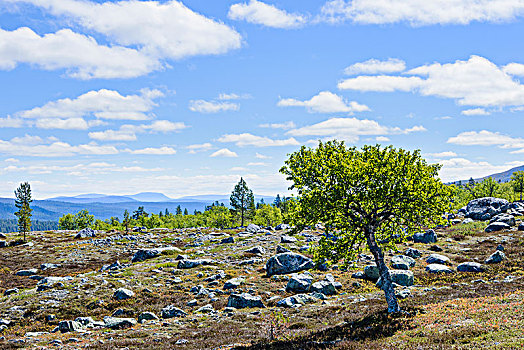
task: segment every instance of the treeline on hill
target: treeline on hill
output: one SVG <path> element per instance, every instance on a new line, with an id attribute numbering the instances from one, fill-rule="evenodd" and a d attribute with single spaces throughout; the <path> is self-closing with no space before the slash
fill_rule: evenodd
<path id="1" fill-rule="evenodd" d="M 134 227 L 159 228 L 165 228 L 174 229 L 178 228 L 201 227 L 229 228 L 239 226 L 242 219 L 240 210 L 226 207 L 223 203 L 215 202 L 205 208 L 203 212 L 195 210 L 192 214 L 178 206 L 175 213 L 171 213 L 167 209 L 158 213 L 146 213 L 143 207 L 139 207 L 130 215 L 125 211 L 122 217 L 114 217 L 104 220 L 97 219 L 86 210 L 82 210 L 76 214 L 66 214 L 59 219 L 59 229 L 70 230 L 78 230 L 88 227 L 98 230 L 109 230 L 113 229 L 125 231 Z M 273 204 L 266 204 L 263 200 L 257 204 L 251 203 L 244 212 L 244 224 L 251 223 L 264 226 L 273 226 L 287 222 L 287 217 L 292 199 L 278 195 Z"/>
<path id="2" fill-rule="evenodd" d="M 486 178 L 480 182 L 476 182 L 472 178 L 466 183 L 459 182 L 453 185 L 456 188 L 453 205 L 453 209 L 458 209 L 466 205 L 470 200 L 485 197 L 494 197 L 506 199 L 511 202 L 523 199 L 524 185 L 524 171 L 517 171 L 511 176 L 511 181 L 503 183 L 498 182 L 490 177 Z"/>
<path id="3" fill-rule="evenodd" d="M 57 230 L 59 226 L 57 221 L 44 221 L 36 220 L 31 222 L 31 231 L 42 231 Z M 17 219 L 0 219 L 0 232 L 8 233 L 9 232 L 18 232 L 19 228 Z"/>

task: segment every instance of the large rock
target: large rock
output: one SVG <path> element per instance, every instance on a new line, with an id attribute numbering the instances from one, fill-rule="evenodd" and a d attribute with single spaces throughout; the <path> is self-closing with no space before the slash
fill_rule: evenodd
<path id="1" fill-rule="evenodd" d="M 313 279 L 310 275 L 306 274 L 294 274 L 289 280 L 286 287 L 286 291 L 289 292 L 298 293 L 309 292 Z"/>
<path id="2" fill-rule="evenodd" d="M 480 198 L 472 200 L 467 204 L 465 216 L 471 218 L 475 220 L 489 220 L 496 215 L 504 212 L 508 209 L 510 204 L 507 200 L 499 198 L 489 197 Z"/>
<path id="3" fill-rule="evenodd" d="M 380 273 L 378 268 L 376 265 L 372 264 L 373 265 L 369 265 L 365 266 L 364 270 L 364 274 L 367 279 L 375 281 L 379 279 L 380 275 Z"/>
<path id="4" fill-rule="evenodd" d="M 142 249 L 138 250 L 134 255 L 131 261 L 134 262 L 139 262 L 159 256 L 164 252 L 170 251 L 181 252 L 182 252 L 179 248 L 175 247 L 164 247 L 164 248 Z"/>
<path id="5" fill-rule="evenodd" d="M 245 253 L 247 253 L 257 255 L 262 255 L 266 253 L 266 249 L 261 246 L 255 246 L 245 251 Z"/>
<path id="6" fill-rule="evenodd" d="M 223 287 L 224 290 L 235 289 L 239 287 L 244 283 L 245 279 L 240 277 L 236 277 L 238 278 L 233 278 L 225 282 L 224 286 Z"/>
<path id="7" fill-rule="evenodd" d="M 414 267 L 416 263 L 416 261 L 412 258 L 408 256 L 404 255 L 397 255 L 399 256 L 394 256 L 391 261 L 391 265 L 394 269 L 403 270 L 409 270 L 409 268 Z"/>
<path id="8" fill-rule="evenodd" d="M 462 272 L 481 272 L 485 271 L 485 269 L 480 263 L 474 262 L 466 262 L 459 264 L 457 267 L 457 271 Z"/>
<path id="9" fill-rule="evenodd" d="M 262 229 L 257 225 L 253 224 L 249 224 L 246 229 L 247 232 L 252 233 L 257 233 Z"/>
<path id="10" fill-rule="evenodd" d="M 132 291 L 128 289 L 124 288 L 118 288 L 114 293 L 113 298 L 117 300 L 125 300 L 131 298 L 135 296 L 135 293 Z"/>
<path id="11" fill-rule="evenodd" d="M 63 333 L 77 331 L 83 331 L 84 329 L 83 325 L 80 323 L 76 321 L 66 320 L 67 321 L 63 321 L 59 322 L 58 326 L 58 330 Z"/>
<path id="12" fill-rule="evenodd" d="M 24 277 L 36 275 L 38 271 L 37 269 L 29 269 L 25 270 L 20 270 L 16 272 L 16 275 L 19 276 L 24 276 Z"/>
<path id="13" fill-rule="evenodd" d="M 75 238 L 79 239 L 80 238 L 89 238 L 96 237 L 96 231 L 90 228 L 85 228 L 81 230 L 76 234 Z"/>
<path id="14" fill-rule="evenodd" d="M 297 239 L 294 237 L 286 235 L 282 235 L 281 238 L 280 242 L 283 243 L 293 243 L 297 242 Z"/>
<path id="15" fill-rule="evenodd" d="M 169 305 L 169 306 L 164 307 L 161 312 L 161 317 L 165 319 L 170 318 L 187 316 L 186 312 L 178 308 L 173 305 Z"/>
<path id="16" fill-rule="evenodd" d="M 263 308 L 265 307 L 260 297 L 258 296 L 253 296 L 247 293 L 240 294 L 231 294 L 228 299 L 227 306 L 238 309 L 247 308 Z"/>
<path id="17" fill-rule="evenodd" d="M 506 257 L 504 253 L 502 251 L 498 250 L 485 260 L 485 263 L 490 264 L 499 263 L 506 259 Z"/>
<path id="18" fill-rule="evenodd" d="M 123 329 L 132 327 L 137 324 L 136 320 L 132 318 L 120 318 L 108 316 L 104 317 L 104 322 L 106 327 L 112 329 Z"/>
<path id="19" fill-rule="evenodd" d="M 418 249 L 412 248 L 407 248 L 403 254 L 414 259 L 417 259 L 421 257 L 422 255 L 422 254 Z"/>
<path id="20" fill-rule="evenodd" d="M 440 264 L 444 265 L 450 262 L 450 259 L 447 257 L 443 255 L 439 254 L 431 254 L 426 260 L 427 263 L 430 264 Z"/>
<path id="21" fill-rule="evenodd" d="M 428 230 L 422 233 L 415 233 L 413 237 L 413 241 L 416 243 L 423 243 L 427 244 L 432 243 L 436 243 L 437 241 L 437 235 L 435 231 L 431 229 Z"/>
<path id="22" fill-rule="evenodd" d="M 179 261 L 177 265 L 178 269 L 187 269 L 192 268 L 203 265 L 208 265 L 212 264 L 212 261 L 208 259 L 197 259 L 193 260 L 183 260 Z"/>
<path id="23" fill-rule="evenodd" d="M 511 227 L 507 224 L 503 222 L 492 222 L 494 223 L 490 223 L 485 229 L 486 234 L 487 233 L 499 231 L 506 229 L 510 229 Z"/>
<path id="24" fill-rule="evenodd" d="M 289 253 L 284 253 L 278 254 L 270 258 L 266 264 L 266 271 L 268 276 L 286 274 L 303 271 L 314 267 L 313 261 L 309 258 L 297 253 L 287 252 Z"/>
<path id="25" fill-rule="evenodd" d="M 505 223 L 506 224 L 510 226 L 515 226 L 515 220 L 514 216 L 509 214 L 503 213 L 496 215 L 495 216 L 491 218 L 490 223 L 499 222 Z"/>
<path id="26" fill-rule="evenodd" d="M 399 285 L 409 287 L 407 286 L 412 286 L 414 282 L 414 277 L 413 272 L 405 270 L 389 270 L 391 281 Z M 376 285 L 378 288 L 382 288 L 382 280 L 381 278 L 377 281 Z"/>
<path id="27" fill-rule="evenodd" d="M 138 320 L 139 321 L 137 322 L 142 323 L 145 321 L 154 320 L 158 320 L 158 316 L 152 312 L 143 312 L 139 315 Z"/>
<path id="28" fill-rule="evenodd" d="M 454 271 L 449 267 L 445 265 L 439 264 L 430 264 L 426 266 L 426 271 L 430 273 L 454 273 Z"/>
<path id="29" fill-rule="evenodd" d="M 278 302 L 277 301 L 277 306 L 282 307 L 296 307 L 309 303 L 313 303 L 319 300 L 320 299 L 318 299 L 312 295 L 304 294 L 296 294 L 298 295 L 291 296 L 283 299 Z"/>
<path id="30" fill-rule="evenodd" d="M 276 226 L 275 229 L 276 230 L 283 230 L 290 229 L 291 227 L 290 225 L 286 224 L 280 224 Z"/>
<path id="31" fill-rule="evenodd" d="M 310 289 L 313 292 L 321 293 L 325 295 L 334 295 L 337 293 L 336 288 L 334 283 L 330 281 L 320 281 L 312 284 Z"/>

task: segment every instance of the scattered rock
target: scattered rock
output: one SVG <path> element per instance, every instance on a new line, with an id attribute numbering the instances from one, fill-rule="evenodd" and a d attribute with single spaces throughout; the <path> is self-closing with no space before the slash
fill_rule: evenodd
<path id="1" fill-rule="evenodd" d="M 505 254 L 501 251 L 498 250 L 495 252 L 486 259 L 485 262 L 486 264 L 490 264 L 499 263 L 506 259 L 506 258 Z"/>
<path id="2" fill-rule="evenodd" d="M 296 294 L 298 295 L 291 296 L 283 299 L 277 302 L 277 306 L 281 307 L 285 307 L 289 308 L 296 307 L 309 303 L 313 303 L 319 300 L 321 298 L 316 298 L 315 296 L 306 294 Z"/>
<path id="3" fill-rule="evenodd" d="M 437 235 L 435 231 L 431 229 L 428 230 L 422 233 L 415 233 L 413 237 L 413 241 L 416 243 L 423 243 L 427 244 L 432 243 L 436 243 L 437 241 Z"/>
<path id="4" fill-rule="evenodd" d="M 454 273 L 454 271 L 449 267 L 445 265 L 439 264 L 430 264 L 426 266 L 426 271 L 430 273 Z"/>
<path id="5" fill-rule="evenodd" d="M 58 326 L 58 330 L 63 333 L 77 331 L 81 331 L 85 330 L 81 323 L 75 321 L 67 320 L 59 322 Z"/>
<path id="6" fill-rule="evenodd" d="M 230 236 L 225 238 L 220 241 L 221 244 L 226 244 L 233 243 L 235 242 L 234 237 Z"/>
<path id="7" fill-rule="evenodd" d="M 314 267 L 313 261 L 311 259 L 304 256 L 300 254 L 288 252 L 289 253 L 284 253 L 278 254 L 270 258 L 266 264 L 266 272 L 268 276 L 284 274 L 303 271 Z"/>
<path id="8" fill-rule="evenodd" d="M 498 198 L 490 197 L 481 198 L 472 200 L 467 204 L 465 216 L 472 219 L 477 220 L 490 220 L 494 216 L 501 213 L 506 211 L 509 207 L 509 203 L 507 200 Z"/>
<path id="9" fill-rule="evenodd" d="M 252 233 L 257 233 L 262 229 L 257 225 L 253 224 L 249 224 L 246 229 L 247 232 Z"/>
<path id="10" fill-rule="evenodd" d="M 104 317 L 104 322 L 106 327 L 112 329 L 123 329 L 132 327 L 137 324 L 136 320 L 132 318 L 120 318 L 108 316 Z"/>
<path id="11" fill-rule="evenodd" d="M 265 254 L 266 250 L 262 247 L 260 246 L 256 246 L 252 248 L 245 251 L 245 253 L 247 253 L 257 255 L 261 255 Z"/>
<path id="12" fill-rule="evenodd" d="M 285 244 L 288 243 L 293 243 L 297 242 L 297 239 L 294 237 L 286 235 L 282 235 L 281 238 L 280 242 Z"/>
<path id="13" fill-rule="evenodd" d="M 439 254 L 431 254 L 426 260 L 427 263 L 430 264 L 439 264 L 444 265 L 450 262 L 450 259 L 447 257 L 443 255 Z"/>
<path id="14" fill-rule="evenodd" d="M 179 317 L 183 317 L 188 316 L 186 312 L 178 308 L 173 305 L 169 305 L 169 306 L 164 307 L 161 312 L 161 317 L 165 319 L 170 318 Z"/>
<path id="15" fill-rule="evenodd" d="M 410 268 L 415 266 L 416 262 L 414 259 L 408 256 L 404 255 L 397 255 L 399 256 L 394 256 L 391 261 L 391 265 L 394 269 L 403 270 L 409 270 Z"/>
<path id="16" fill-rule="evenodd" d="M 17 288 L 11 288 L 13 289 L 8 289 L 4 291 L 4 296 L 7 296 L 18 293 L 19 291 L 19 289 Z"/>
<path id="17" fill-rule="evenodd" d="M 502 222 L 510 226 L 515 226 L 515 219 L 513 215 L 510 215 L 505 213 L 501 213 L 492 217 L 490 220 L 490 224 L 496 222 Z"/>
<path id="18" fill-rule="evenodd" d="M 275 227 L 275 230 L 286 230 L 291 228 L 291 226 L 287 224 L 280 224 Z"/>
<path id="19" fill-rule="evenodd" d="M 428 250 L 436 252 L 442 252 L 443 250 L 442 248 L 436 245 L 433 245 L 429 247 Z"/>
<path id="20" fill-rule="evenodd" d="M 414 259 L 420 258 L 422 255 L 422 254 L 418 249 L 412 248 L 407 248 L 403 254 Z"/>
<path id="21" fill-rule="evenodd" d="M 276 252 L 278 254 L 283 253 L 290 252 L 290 250 L 286 248 L 279 245 L 277 245 Z"/>
<path id="22" fill-rule="evenodd" d="M 117 300 L 123 300 L 131 298 L 135 296 L 135 293 L 132 291 L 125 288 L 120 288 L 116 290 L 113 295 L 113 298 Z"/>
<path id="23" fill-rule="evenodd" d="M 289 280 L 286 287 L 286 291 L 289 292 L 298 293 L 309 292 L 313 279 L 310 275 L 306 274 L 293 274 L 291 278 Z"/>
<path id="24" fill-rule="evenodd" d="M 244 283 L 245 279 L 240 277 L 236 277 L 238 278 L 233 278 L 225 282 L 224 286 L 223 287 L 224 290 L 235 289 L 239 287 Z"/>
<path id="25" fill-rule="evenodd" d="M 311 291 L 314 292 L 321 293 L 325 295 L 335 295 L 337 292 L 334 283 L 329 281 L 319 281 L 321 282 L 316 282 L 311 285 Z"/>
<path id="26" fill-rule="evenodd" d="M 462 272 L 473 272 L 478 273 L 476 272 L 481 272 L 485 271 L 485 269 L 480 263 L 474 262 L 466 262 L 459 264 L 457 267 L 457 271 Z"/>
<path id="27" fill-rule="evenodd" d="M 490 223 L 485 229 L 485 232 L 490 233 L 488 232 L 493 232 L 500 231 L 506 229 L 510 229 L 510 226 L 507 224 L 503 222 L 492 222 L 494 223 Z"/>
<path id="28" fill-rule="evenodd" d="M 157 315 L 152 312 L 143 312 L 139 315 L 138 320 L 138 322 L 141 323 L 145 322 L 143 321 L 153 320 L 157 320 L 159 319 Z"/>
<path id="29" fill-rule="evenodd" d="M 146 249 L 141 249 L 136 252 L 133 257 L 131 261 L 134 262 L 139 262 L 159 256 L 164 252 L 171 251 L 175 251 L 180 253 L 182 252 L 179 248 L 175 247 L 166 247 L 162 248 Z"/>
<path id="30" fill-rule="evenodd" d="M 81 230 L 76 234 L 75 238 L 79 239 L 84 238 L 89 238 L 96 237 L 96 231 L 90 228 L 85 228 Z"/>
<path id="31" fill-rule="evenodd" d="M 364 271 L 366 278 L 371 280 L 374 281 L 378 280 L 380 276 L 379 268 L 376 265 L 372 264 L 373 265 L 369 265 L 365 266 Z"/>
<path id="32" fill-rule="evenodd" d="M 231 294 L 228 299 L 227 307 L 232 307 L 236 309 L 249 308 L 263 308 L 265 307 L 260 297 L 258 296 L 253 296 L 247 293 L 243 293 L 241 294 Z"/>
<path id="33" fill-rule="evenodd" d="M 193 260 L 180 260 L 178 263 L 177 268 L 180 269 L 188 269 L 196 267 L 202 265 L 208 265 L 212 264 L 212 261 L 208 259 L 197 259 Z"/>
<path id="34" fill-rule="evenodd" d="M 413 272 L 406 270 L 389 270 L 389 271 L 391 278 L 392 283 L 395 283 L 399 285 L 409 287 L 407 286 L 412 286 L 414 282 L 414 277 Z M 377 288 L 382 288 L 382 280 L 380 277 L 376 284 Z"/>
<path id="35" fill-rule="evenodd" d="M 18 276 L 26 276 L 24 277 L 35 275 L 37 274 L 38 270 L 33 268 L 34 269 L 21 270 L 17 271 L 16 274 Z"/>

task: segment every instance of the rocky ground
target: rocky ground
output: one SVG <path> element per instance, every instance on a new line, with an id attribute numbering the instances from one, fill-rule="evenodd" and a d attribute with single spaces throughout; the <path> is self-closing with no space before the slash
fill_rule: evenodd
<path id="1" fill-rule="evenodd" d="M 356 271 L 342 271 L 335 266 L 327 268 L 311 268 L 307 250 L 323 233 L 322 229 L 305 231 L 290 237 L 287 230 L 264 230 L 252 226 L 247 230 L 182 229 L 178 230 L 154 230 L 129 234 L 118 232 L 83 232 L 33 232 L 25 244 L 0 248 L 0 348 L 78 349 L 302 349 L 333 348 L 341 349 L 482 348 L 519 349 L 524 347 L 524 236 L 522 216 L 513 212 L 515 221 L 497 231 L 486 232 L 489 221 L 464 221 L 463 217 L 455 218 L 452 226 L 425 232 L 387 255 L 404 314 L 388 316 L 383 292 L 375 286 L 377 274 L 369 254 L 361 254 Z M 4 238 L 8 243 L 18 239 L 13 234 Z"/>

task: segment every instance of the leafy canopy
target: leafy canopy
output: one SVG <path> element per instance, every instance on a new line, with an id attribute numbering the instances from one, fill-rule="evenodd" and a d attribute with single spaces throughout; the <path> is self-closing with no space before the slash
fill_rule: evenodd
<path id="1" fill-rule="evenodd" d="M 303 147 L 289 157 L 281 171 L 293 184 L 289 190 L 296 190 L 298 196 L 291 215 L 291 220 L 300 231 L 304 226 L 323 222 L 326 228 L 326 235 L 320 240 L 319 245 L 314 251 L 314 256 L 318 262 L 326 259 L 332 262 L 343 260 L 344 265 L 348 265 L 362 249 L 362 243 L 366 243 L 366 233 L 373 232 L 376 240 L 382 249 L 395 248 L 395 243 L 403 241 L 410 235 L 424 227 L 434 225 L 442 221 L 442 214 L 448 209 L 453 190 L 436 178 L 441 165 L 429 165 L 420 155 L 420 151 L 411 152 L 391 147 L 365 146 L 360 150 L 354 147 L 347 148 L 344 143 L 335 140 L 322 143 L 315 149 Z"/>

